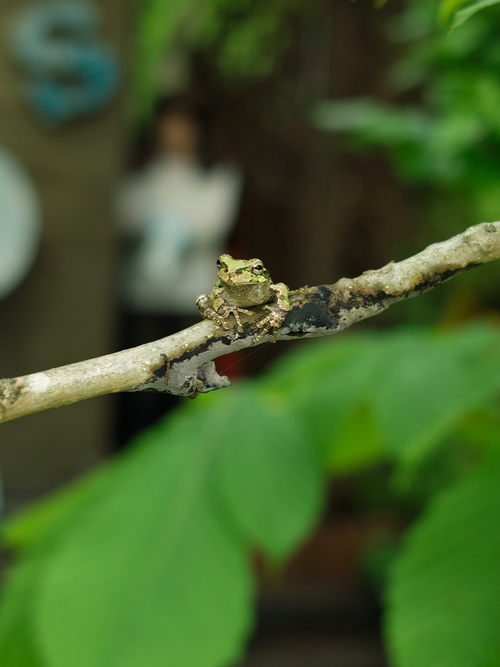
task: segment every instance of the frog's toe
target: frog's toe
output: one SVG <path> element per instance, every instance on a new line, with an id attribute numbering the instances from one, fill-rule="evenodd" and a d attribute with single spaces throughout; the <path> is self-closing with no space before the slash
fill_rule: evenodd
<path id="1" fill-rule="evenodd" d="M 270 342 L 274 343 L 277 339 L 277 334 L 286 317 L 286 313 L 284 313 L 280 310 L 276 311 L 275 309 L 267 308 L 272 311 L 270 314 L 259 321 L 255 325 L 256 329 L 260 330 L 254 337 L 254 342 L 257 342 L 263 338 L 267 333 L 271 333 Z"/>
<path id="2" fill-rule="evenodd" d="M 265 336 L 268 331 L 267 329 L 262 329 L 256 333 L 253 338 L 253 343 L 257 343 Z"/>
<path id="3" fill-rule="evenodd" d="M 223 328 L 226 330 L 231 328 L 229 324 L 226 319 L 214 310 L 210 308 L 206 308 L 202 313 L 205 318 L 210 320 L 214 322 L 218 326 Z"/>
<path id="4" fill-rule="evenodd" d="M 257 322 L 256 327 L 260 329 L 264 329 L 267 331 L 271 329 L 279 329 L 282 324 L 285 318 L 278 314 L 272 314 Z"/>
<path id="5" fill-rule="evenodd" d="M 208 296 L 208 295 L 203 294 L 197 297 L 196 302 L 195 302 L 199 311 L 202 316 L 205 316 L 205 314 L 210 307 L 210 300 Z"/>

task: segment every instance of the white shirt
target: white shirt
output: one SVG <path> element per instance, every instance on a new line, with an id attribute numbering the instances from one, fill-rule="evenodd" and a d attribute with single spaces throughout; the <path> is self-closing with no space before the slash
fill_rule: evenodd
<path id="1" fill-rule="evenodd" d="M 124 268 L 123 297 L 127 306 L 136 312 L 184 314 L 196 313 L 195 300 L 200 293 L 210 293 L 216 281 L 216 259 L 222 252 L 225 239 L 233 224 L 240 197 L 242 181 L 240 172 L 236 167 L 218 166 L 204 170 L 197 163 L 176 157 L 168 157 L 155 162 L 140 176 L 131 177 L 123 186 L 119 194 L 118 213 L 122 232 L 138 241 Z"/>

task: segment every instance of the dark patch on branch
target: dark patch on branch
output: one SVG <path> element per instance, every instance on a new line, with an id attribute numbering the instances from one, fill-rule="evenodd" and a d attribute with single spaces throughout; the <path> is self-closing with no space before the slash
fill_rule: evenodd
<path id="1" fill-rule="evenodd" d="M 387 302 L 392 296 L 381 289 L 375 293 L 365 292 L 358 290 L 354 291 L 338 290 L 340 291 L 333 290 L 332 295 L 332 302 L 330 306 L 333 312 L 338 315 L 342 310 L 346 311 L 350 311 L 369 308 L 379 305 L 381 306 Z"/>
<path id="2" fill-rule="evenodd" d="M 198 356 L 205 352 L 209 350 L 217 339 L 213 338 L 207 340 L 193 348 L 189 348 L 178 357 L 170 360 L 172 366 L 175 364 L 190 360 L 194 357 Z M 224 342 L 224 340 L 221 341 Z"/>
<path id="3" fill-rule="evenodd" d="M 433 274 L 428 279 L 424 279 L 415 286 L 414 289 L 408 292 L 408 297 L 414 296 L 413 292 L 421 293 L 425 292 L 450 279 L 456 275 L 481 266 L 479 263 L 470 263 L 463 267 L 458 267 L 454 269 L 449 269 L 445 271 Z"/>
<path id="4" fill-rule="evenodd" d="M 152 369 L 153 373 L 153 380 L 163 380 L 166 382 L 168 378 L 169 366 L 169 361 L 166 355 L 162 353 L 160 355 L 161 361 L 160 365 Z"/>
<path id="5" fill-rule="evenodd" d="M 291 294 L 292 309 L 286 318 L 282 327 L 282 331 L 286 336 L 295 337 L 302 337 L 310 333 L 312 328 L 322 330 L 326 332 L 334 332 L 343 328 L 342 323 L 347 321 L 346 314 L 355 312 L 360 311 L 359 319 L 365 319 L 367 309 L 383 310 L 395 300 L 406 299 L 428 291 L 458 274 L 480 266 L 480 263 L 470 263 L 465 266 L 449 269 L 426 276 L 421 276 L 415 282 L 411 288 L 397 293 L 391 293 L 382 289 L 374 290 L 371 281 L 371 276 L 362 276 L 351 281 L 353 289 L 348 289 L 342 284 L 345 279 L 331 286 L 323 285 L 311 288 L 304 288 Z"/>
<path id="6" fill-rule="evenodd" d="M 382 309 L 392 297 L 381 289 L 375 293 L 364 292 L 360 289 L 354 290 L 348 290 L 343 287 L 321 285 L 317 287 L 297 291 L 297 296 L 292 297 L 292 308 L 283 325 L 282 329 L 287 336 L 301 337 L 311 333 L 311 329 L 316 329 L 328 332 L 335 332 L 342 328 L 342 322 L 346 321 L 345 312 L 361 311 L 378 306 Z"/>
<path id="7" fill-rule="evenodd" d="M 282 330 L 287 336 L 298 337 L 304 336 L 311 331 L 311 328 L 332 331 L 338 329 L 338 322 L 332 313 L 329 305 L 332 297 L 332 287 L 321 285 L 313 288 L 304 288 L 291 293 L 291 309 L 286 318 L 282 326 Z"/>
<path id="8" fill-rule="evenodd" d="M 225 333 L 220 339 L 220 340 L 224 345 L 229 346 L 234 342 L 234 336 L 231 335 L 226 332 Z M 244 327 L 245 333 L 248 328 L 249 327 Z"/>

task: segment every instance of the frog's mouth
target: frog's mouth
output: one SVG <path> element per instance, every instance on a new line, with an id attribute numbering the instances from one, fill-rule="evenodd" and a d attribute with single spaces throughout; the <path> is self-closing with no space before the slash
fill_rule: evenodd
<path id="1" fill-rule="evenodd" d="M 250 285 L 254 283 L 253 279 L 244 278 L 243 271 L 235 271 L 230 276 L 227 272 L 220 276 L 223 283 L 230 284 Z"/>

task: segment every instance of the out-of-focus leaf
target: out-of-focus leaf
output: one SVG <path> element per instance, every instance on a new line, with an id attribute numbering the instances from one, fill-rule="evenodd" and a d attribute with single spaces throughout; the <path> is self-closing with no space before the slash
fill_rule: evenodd
<path id="1" fill-rule="evenodd" d="M 342 424 L 330 446 L 327 461 L 329 469 L 336 473 L 346 473 L 367 467 L 387 458 L 387 451 L 381 431 L 374 418 L 372 409 L 365 400 L 355 407 Z"/>
<path id="2" fill-rule="evenodd" d="M 283 393 L 299 394 L 305 391 L 314 389 L 315 384 L 321 377 L 333 375 L 346 366 L 355 366 L 357 360 L 365 359 L 373 345 L 373 333 L 367 334 L 356 334 L 344 333 L 333 337 L 308 341 L 303 346 L 284 356 L 275 363 L 265 377 L 265 388 Z"/>
<path id="3" fill-rule="evenodd" d="M 2 532 L 3 513 L 4 511 L 4 502 L 3 489 L 2 480 L 0 476 L 0 536 Z"/>
<path id="4" fill-rule="evenodd" d="M 46 663 L 42 658 L 35 630 L 35 613 L 38 606 L 40 588 L 55 549 L 57 549 L 58 539 L 69 527 L 77 524 L 79 514 L 92 500 L 97 491 L 104 487 L 113 471 L 112 466 L 91 474 L 60 492 L 9 519 L 4 526 L 5 543 L 16 549 L 24 549 L 20 559 L 8 572 L 0 595 L 0 663 L 2 667 L 46 667 Z"/>
<path id="5" fill-rule="evenodd" d="M 500 120 L 497 113 L 500 103 L 500 92 L 497 77 L 489 73 L 485 73 L 476 77 L 474 108 L 470 111 L 477 113 L 480 112 L 485 118 L 489 125 L 496 130 L 497 136 L 500 132 Z"/>
<path id="6" fill-rule="evenodd" d="M 487 404 L 484 409 L 471 412 L 457 425 L 457 435 L 460 439 L 473 445 L 483 447 L 485 451 L 492 453 L 500 448 L 500 411 L 498 406 L 491 406 L 489 410 Z"/>
<path id="7" fill-rule="evenodd" d="M 309 16 L 316 11 L 307 0 L 274 0 L 266 2 L 251 2 L 247 0 L 212 0 L 200 4 L 197 19 L 197 28 L 194 40 L 196 44 L 209 47 L 220 69 L 226 78 L 245 80 L 253 80 L 270 75 L 280 59 L 293 34 L 291 18 L 299 16 Z"/>
<path id="8" fill-rule="evenodd" d="M 403 330 L 386 335 L 352 336 L 306 349 L 295 356 L 294 362 L 284 360 L 272 370 L 267 381 L 270 387 L 284 392 L 295 414 L 299 416 L 329 463 L 336 469 L 361 467 L 386 456 L 395 458 L 408 466 L 419 462 L 453 430 L 466 414 L 489 403 L 500 391 L 500 331 L 492 327 L 477 326 L 454 332 L 433 333 L 426 330 Z M 364 411 L 365 419 L 357 419 L 360 410 Z"/>
<path id="9" fill-rule="evenodd" d="M 70 528 L 52 557 L 41 587 L 36 628 L 43 653 L 51 667 L 122 667 L 178 665 L 185 667 L 214 667 L 237 660 L 243 639 L 249 631 L 251 587 L 248 564 L 241 544 L 219 515 L 209 483 L 211 468 L 219 446 L 217 437 L 205 438 L 189 415 L 184 412 L 169 424 L 163 439 L 161 427 L 151 430 L 134 453 L 121 463 L 112 479 L 77 524 Z"/>
<path id="10" fill-rule="evenodd" d="M 10 547 L 23 550 L 20 560 L 8 571 L 0 596 L 0 664 L 4 667 L 46 667 L 46 663 L 42 658 L 35 630 L 35 612 L 38 605 L 40 587 L 48 565 L 58 544 L 58 538 L 68 527 L 77 523 L 79 513 L 87 504 L 92 502 L 93 496 L 107 484 L 109 476 L 113 471 L 111 466 L 95 472 L 5 521 L 2 533 L 3 542 Z"/>
<path id="11" fill-rule="evenodd" d="M 108 468 L 104 468 L 88 475 L 58 492 L 11 517 L 5 522 L 2 532 L 2 541 L 7 545 L 16 549 L 23 549 L 31 546 L 37 542 L 49 531 L 53 530 L 55 526 L 62 523 L 85 503 L 107 483 L 108 475 Z"/>
<path id="12" fill-rule="evenodd" d="M 0 611 L 0 664 L 4 667 L 44 667 L 34 633 L 34 603 L 47 561 L 47 552 L 43 549 L 37 549 L 29 559 L 18 564 L 9 574 L 2 588 Z"/>
<path id="13" fill-rule="evenodd" d="M 464 7 L 455 13 L 452 24 L 451 29 L 454 29 L 460 26 L 475 14 L 480 11 L 494 5 L 499 4 L 500 0 L 477 0 L 477 1 L 469 3 Z"/>
<path id="14" fill-rule="evenodd" d="M 320 128 L 330 131 L 347 133 L 352 142 L 345 145 L 357 150 L 361 147 L 378 146 L 385 148 L 399 175 L 410 181 L 430 185 L 426 219 L 432 221 L 432 207 L 444 206 L 450 219 L 462 220 L 465 227 L 469 220 L 482 218 L 474 208 L 477 190 L 483 188 L 486 182 L 497 183 L 499 168 L 499 125 L 496 100 L 498 96 L 500 53 L 496 33 L 499 14 L 495 6 L 499 0 L 485 2 L 454 0 L 436 3 L 430 0 L 409 2 L 405 9 L 389 19 L 387 26 L 390 39 L 404 45 L 399 58 L 391 67 L 387 81 L 389 88 L 397 97 L 392 105 L 371 99 L 366 100 L 352 99 L 322 102 L 314 109 L 313 120 Z M 447 35 L 436 29 L 436 11 L 440 5 L 442 20 L 461 24 L 460 30 L 454 30 Z M 403 92 L 420 101 L 415 109 L 402 106 L 400 96 Z M 463 25 L 465 19 L 489 6 L 490 12 L 482 12 Z M 427 126 L 419 137 L 420 114 Z M 470 209 L 460 205 L 462 197 Z"/>
<path id="15" fill-rule="evenodd" d="M 361 443 L 359 429 L 354 434 L 352 427 L 353 416 L 363 402 L 368 406 L 370 402 L 368 391 L 370 384 L 379 371 L 379 364 L 376 352 L 377 335 L 358 335 L 314 343 L 277 363 L 266 378 L 266 386 L 272 391 L 280 391 L 290 405 L 293 412 L 301 418 L 315 446 L 322 455 L 327 466 L 343 465 L 340 460 L 352 467 L 356 458 L 361 466 L 366 464 L 359 459 Z M 350 439 L 351 433 L 357 444 Z"/>
<path id="16" fill-rule="evenodd" d="M 94 478 L 50 501 L 42 510 L 14 521 L 10 529 L 10 544 L 27 547 L 21 566 L 29 569 L 25 584 L 21 570 L 19 587 L 7 588 L 4 606 L 11 610 L 2 622 L 14 638 L 23 626 L 42 653 L 45 667 L 121 667 L 177 665 L 184 667 L 214 667 L 236 660 L 249 626 L 251 589 L 247 552 L 255 544 L 275 558 L 283 558 L 305 537 L 319 514 L 322 484 L 321 468 L 352 472 L 384 457 L 410 463 L 425 460 L 474 411 L 487 409 L 500 387 L 500 331 L 491 327 L 474 327 L 462 330 L 437 333 L 419 329 L 335 338 L 307 346 L 279 362 L 262 381 L 201 398 L 145 435 L 132 451 Z M 41 570 L 36 563 L 38 546 L 45 542 L 48 556 Z M 16 608 L 16 590 L 25 600 Z"/>
<path id="17" fill-rule="evenodd" d="M 500 391 L 500 331 L 490 328 L 479 327 L 466 329 L 458 334 L 450 335 L 443 334 L 432 337 L 406 335 L 392 340 L 386 347 L 385 371 L 373 393 L 373 405 L 376 417 L 391 449 L 406 462 L 418 461 L 454 427 L 466 413 L 476 408 Z"/>
<path id="18" fill-rule="evenodd" d="M 273 0 L 269 2 L 251 2 L 244 0 L 142 0 L 140 7 L 136 52 L 134 60 L 134 89 L 135 102 L 143 112 L 148 111 L 159 84 L 157 73 L 170 46 L 174 45 L 186 53 L 206 49 L 225 77 L 244 80 L 252 80 L 270 75 L 276 65 L 292 34 L 290 17 L 304 11 L 311 12 L 311 5 L 305 0 Z"/>
<path id="19" fill-rule="evenodd" d="M 251 386 L 236 388 L 218 404 L 210 418 L 221 449 L 218 473 L 215 481 L 230 511 L 249 538 L 274 558 L 284 558 L 309 533 L 318 516 L 323 494 L 323 485 L 318 452 L 308 438 L 302 423 L 278 394 L 258 392 Z"/>
<path id="20" fill-rule="evenodd" d="M 500 507 L 500 467 L 497 463 L 480 471 L 440 497 L 411 532 L 404 549 L 396 565 L 389 593 L 389 608 L 386 625 L 393 662 L 398 667 L 494 667 L 500 657 L 500 535 L 499 525 Z"/>
<path id="21" fill-rule="evenodd" d="M 140 7 L 134 62 L 134 101 L 139 115 L 149 111 L 153 101 L 158 92 L 157 70 L 163 54 L 174 37 L 176 31 L 180 28 L 182 19 L 188 17 L 195 8 L 196 2 L 188 0 L 142 0 Z"/>
<path id="22" fill-rule="evenodd" d="M 421 110 L 408 108 L 395 110 L 390 107 L 366 98 L 345 100 L 323 100 L 316 103 L 312 113 L 312 121 L 318 129 L 340 132 L 355 132 L 368 142 L 387 145 L 394 145 L 407 142 L 416 142 L 424 140 L 430 131 L 431 122 Z"/>
<path id="23" fill-rule="evenodd" d="M 436 122 L 429 147 L 430 159 L 439 159 L 439 156 L 452 157 L 456 159 L 460 153 L 469 148 L 484 138 L 484 129 L 483 125 L 477 117 L 477 108 L 475 115 L 473 110 L 448 115 L 447 117 Z"/>
<path id="24" fill-rule="evenodd" d="M 439 11 L 439 18 L 443 20 L 448 20 L 455 14 L 458 9 L 469 2 L 471 0 L 441 0 Z"/>
<path id="25" fill-rule="evenodd" d="M 216 665 L 236 657 L 250 620 L 249 577 L 244 546 L 255 542 L 276 558 L 282 557 L 304 537 L 316 519 L 321 505 L 322 477 L 317 449 L 309 443 L 296 417 L 275 393 L 262 396 L 250 386 L 219 397 L 207 397 L 206 407 L 164 422 L 123 460 L 14 521 L 9 529 L 10 543 L 28 548 L 25 567 L 34 572 L 35 587 L 28 597 L 17 587 L 9 590 L 5 609 L 11 619 L 7 641 L 14 641 L 16 596 L 23 594 L 23 610 L 40 610 L 35 630 L 50 665 L 105 665 L 109 659 L 117 666 L 138 664 L 139 656 L 149 665 L 164 664 L 165 656 L 175 665 Z M 37 575 L 36 548 L 55 527 L 66 520 L 66 529 L 52 544 L 47 573 Z M 23 571 L 12 573 L 23 581 Z"/>

